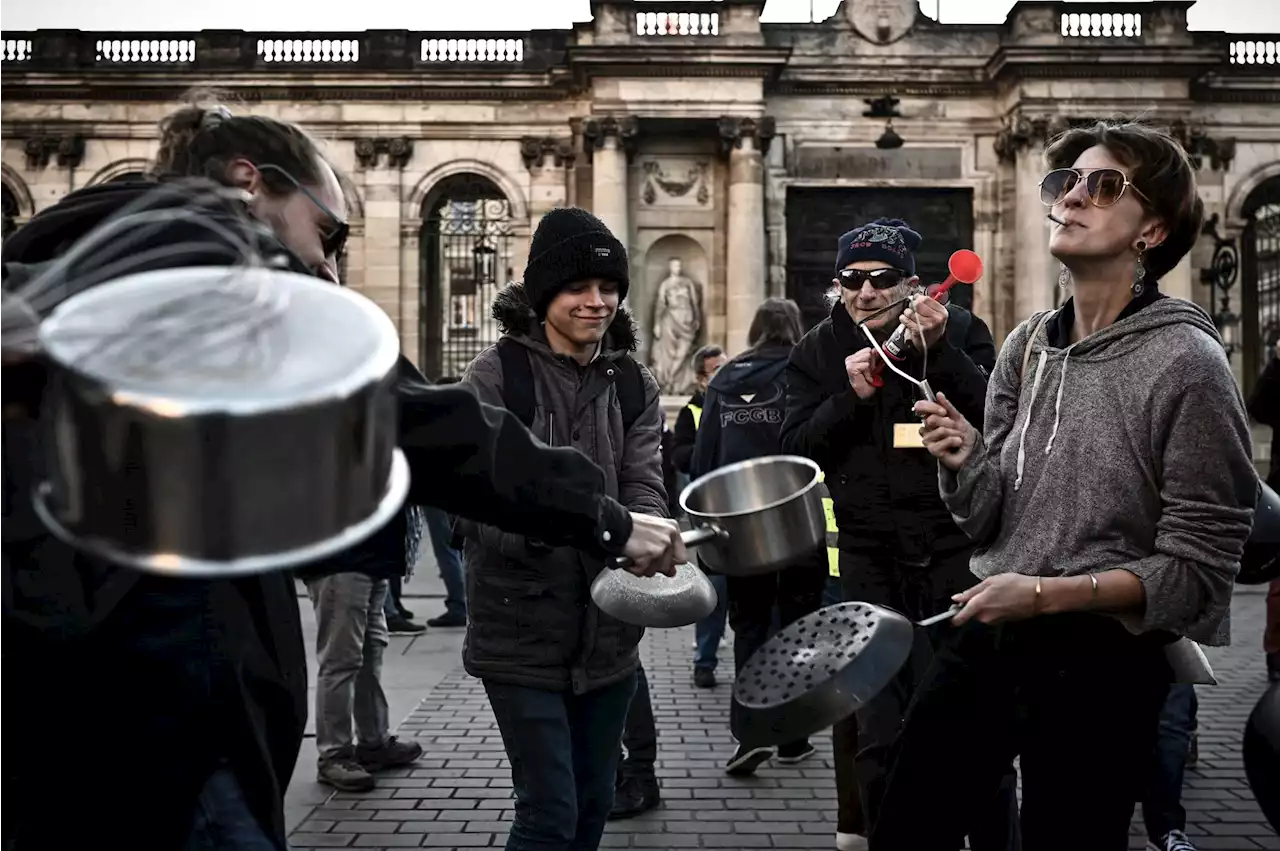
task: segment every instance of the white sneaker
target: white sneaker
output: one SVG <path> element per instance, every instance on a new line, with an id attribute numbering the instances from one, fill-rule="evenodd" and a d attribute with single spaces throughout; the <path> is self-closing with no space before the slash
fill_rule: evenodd
<path id="1" fill-rule="evenodd" d="M 1150 851 L 1197 851 L 1184 832 L 1179 830 L 1173 830 L 1156 841 L 1149 841 L 1146 847 Z"/>
<path id="2" fill-rule="evenodd" d="M 867 839 L 863 835 L 848 833 L 838 833 L 836 835 L 836 847 L 837 851 L 868 851 L 869 847 Z"/>

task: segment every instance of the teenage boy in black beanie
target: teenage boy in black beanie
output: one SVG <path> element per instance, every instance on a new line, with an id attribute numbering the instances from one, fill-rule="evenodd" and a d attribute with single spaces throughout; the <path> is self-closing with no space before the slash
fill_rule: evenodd
<path id="1" fill-rule="evenodd" d="M 609 617 L 590 602 L 589 586 L 605 562 L 570 547 L 548 547 L 533 539 L 501 532 L 495 527 L 462 522 L 470 615 L 464 652 L 466 670 L 483 680 L 510 759 L 517 802 L 507 850 L 596 849 L 612 806 L 623 729 L 637 684 L 638 649 L 643 630 Z M 483 401 L 512 409 L 546 444 L 576 448 L 602 468 L 607 492 L 633 512 L 667 517 L 660 453 L 661 419 L 658 384 L 630 355 L 637 343 L 632 317 L 621 307 L 630 283 L 625 249 L 600 220 L 583 209 L 554 209 L 541 220 L 533 238 L 523 284 L 509 284 L 496 299 L 492 309 L 505 337 L 478 356 L 462 378 Z"/>
<path id="2" fill-rule="evenodd" d="M 951 595 L 975 583 L 968 566 L 974 545 L 953 521 L 938 493 L 937 465 L 920 440 L 920 420 L 911 413 L 918 389 L 886 369 L 857 323 L 864 322 L 880 344 L 901 324 L 915 344 L 900 367 L 909 375 L 921 376 L 920 335 L 927 350 L 927 377 L 933 389 L 944 392 L 975 424 L 983 419 L 987 373 L 994 367 L 995 347 L 985 323 L 965 310 L 923 298 L 871 320 L 876 313 L 919 289 L 914 256 L 922 237 L 900 220 L 879 219 L 840 236 L 834 273 L 841 293 L 828 318 L 814 327 L 793 350 L 787 375 L 787 411 L 782 430 L 783 451 L 808 457 L 822 465 L 838 528 L 839 570 L 844 599 L 888 606 L 917 621 L 950 607 Z M 944 625 L 918 632 L 915 649 L 899 676 L 855 717 L 835 727 L 837 791 L 841 806 L 837 849 L 866 848 L 861 837 L 874 822 L 890 768 L 886 758 L 916 684 L 924 672 Z M 991 813 L 975 813 L 970 846 L 978 851 L 1002 851 L 1013 846 L 1017 815 L 1013 767 Z"/>

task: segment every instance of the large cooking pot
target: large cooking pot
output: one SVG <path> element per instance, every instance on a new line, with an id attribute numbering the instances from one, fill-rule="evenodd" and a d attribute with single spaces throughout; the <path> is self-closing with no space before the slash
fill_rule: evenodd
<path id="1" fill-rule="evenodd" d="M 1265 584 L 1280 578 L 1280 495 L 1264 482 L 1260 482 L 1258 499 L 1256 504 L 1252 530 L 1242 553 L 1240 571 L 1235 580 L 1242 585 Z"/>
<path id="2" fill-rule="evenodd" d="M 686 545 L 699 547 L 699 557 L 711 569 L 729 576 L 747 576 L 775 572 L 810 557 L 825 546 L 825 516 L 818 486 L 821 470 L 812 460 L 794 456 L 769 456 L 727 465 L 692 482 L 681 494 L 680 503 L 695 528 L 682 536 Z"/>
<path id="3" fill-rule="evenodd" d="M 1242 755 L 1247 779 L 1256 801 L 1273 829 L 1280 832 L 1280 681 L 1270 685 L 1263 693 L 1248 719 L 1242 743 Z"/>
<path id="4" fill-rule="evenodd" d="M 354 292 L 309 277 L 273 270 L 212 267 L 157 271 L 126 277 L 80 293 L 60 305 L 40 326 L 40 349 L 52 366 L 41 415 L 48 428 L 48 478 L 35 495 L 35 509 L 51 531 L 75 547 L 114 562 L 153 572 L 196 577 L 225 577 L 285 568 L 331 555 L 358 542 L 386 524 L 402 504 L 408 487 L 407 464 L 398 449 L 394 382 L 399 346 L 394 327 L 380 308 Z"/>

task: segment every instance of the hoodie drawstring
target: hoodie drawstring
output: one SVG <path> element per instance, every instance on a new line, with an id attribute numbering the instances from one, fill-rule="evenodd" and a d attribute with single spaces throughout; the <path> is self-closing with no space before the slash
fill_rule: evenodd
<path id="1" fill-rule="evenodd" d="M 1064 392 L 1068 361 L 1072 350 L 1075 344 L 1065 350 L 1062 364 L 1060 372 L 1060 383 L 1056 394 L 1055 411 L 1055 418 L 1053 428 L 1045 449 L 1045 454 L 1049 456 L 1059 427 L 1061 404 Z"/>
<path id="2" fill-rule="evenodd" d="M 1018 450 L 1014 488 L 1015 492 L 1019 489 L 1022 482 L 1025 462 L 1025 441 L 1042 378 L 1043 370 L 1047 360 L 1048 353 L 1046 348 L 1039 355 L 1030 399 L 1028 405 L 1027 415 L 1019 436 Z M 1030 340 L 1027 345 L 1032 345 Z"/>

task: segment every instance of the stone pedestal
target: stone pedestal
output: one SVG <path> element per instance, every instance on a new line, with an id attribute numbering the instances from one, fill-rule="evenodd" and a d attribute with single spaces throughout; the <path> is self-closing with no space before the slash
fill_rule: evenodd
<path id="1" fill-rule="evenodd" d="M 726 257 L 727 299 L 727 348 L 730 355 L 735 355 L 747 348 L 747 334 L 756 310 L 767 295 L 765 255 L 763 159 L 755 137 L 744 135 L 729 153 L 728 210 Z"/>
<path id="2" fill-rule="evenodd" d="M 624 246 L 630 250 L 629 207 L 627 188 L 627 154 L 617 135 L 608 135 L 601 140 L 601 146 L 593 153 L 593 189 L 592 212 L 604 222 Z"/>

